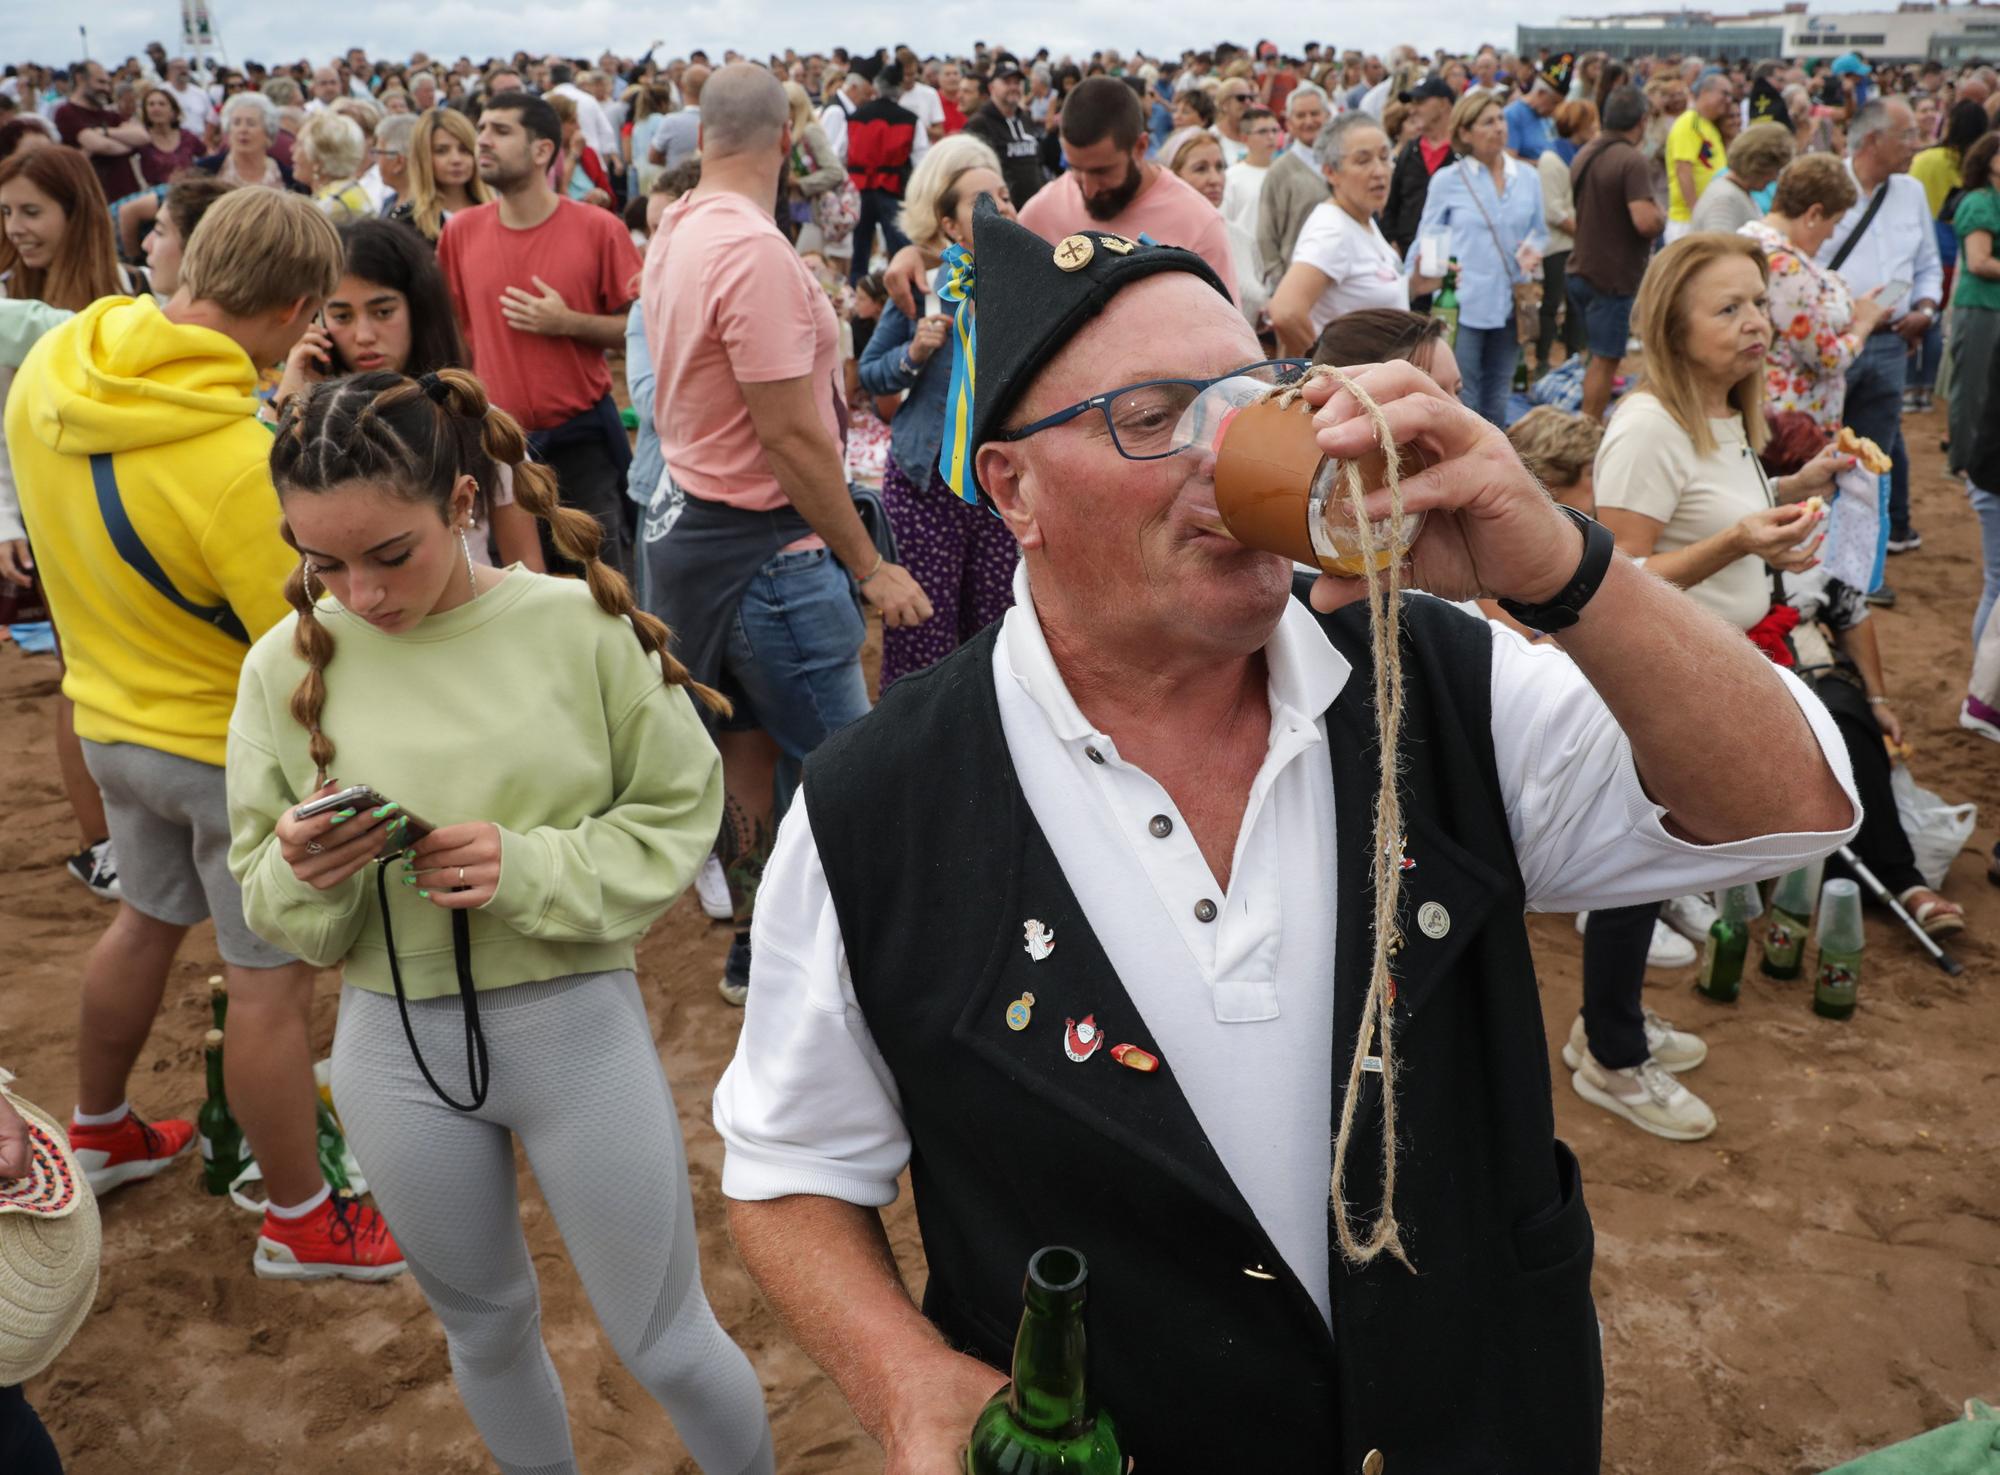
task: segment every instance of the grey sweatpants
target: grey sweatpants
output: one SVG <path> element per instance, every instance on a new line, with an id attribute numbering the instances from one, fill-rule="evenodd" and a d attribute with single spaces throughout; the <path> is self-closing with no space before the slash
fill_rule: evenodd
<path id="1" fill-rule="evenodd" d="M 706 1475 L 768 1475 L 775 1462 L 761 1386 L 748 1360 L 717 1323 L 700 1284 L 696 1231 L 680 1127 L 633 973 L 586 974 L 481 993 L 479 1003 L 491 1068 L 490 1096 L 475 1114 L 457 1113 L 429 1091 L 410 1052 L 394 998 L 347 986 L 342 994 L 332 1060 L 332 1090 L 353 1149 L 411 1270 L 444 1328 L 460 1397 L 504 1475 L 572 1475 L 576 1470 L 564 1398 L 540 1332 L 538 1287 L 518 1211 L 513 1139 L 518 1136 L 600 1322 L 625 1365 L 668 1411 L 681 1438 Z M 411 1002 L 412 1025 L 431 1072 L 454 1098 L 468 1101 L 462 1005 L 455 997 Z"/>

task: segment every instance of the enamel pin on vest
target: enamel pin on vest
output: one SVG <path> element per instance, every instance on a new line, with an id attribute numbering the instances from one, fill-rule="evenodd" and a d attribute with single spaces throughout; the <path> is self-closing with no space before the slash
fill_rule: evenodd
<path id="1" fill-rule="evenodd" d="M 1029 919 L 1024 925 L 1025 950 L 1034 962 L 1044 961 L 1052 952 L 1055 940 L 1053 932 L 1038 920 Z"/>
<path id="2" fill-rule="evenodd" d="M 1063 1047 L 1068 1059 L 1077 1063 L 1085 1063 L 1103 1047 L 1104 1037 L 1095 1022 L 1093 1015 L 1086 1015 L 1082 1021 L 1067 1018 Z"/>
<path id="3" fill-rule="evenodd" d="M 1005 1021 L 1009 1029 L 1018 1032 L 1025 1029 L 1031 1021 L 1033 1004 L 1037 1001 L 1033 992 L 1024 992 L 1019 998 L 1008 1005 L 1005 1014 Z"/>

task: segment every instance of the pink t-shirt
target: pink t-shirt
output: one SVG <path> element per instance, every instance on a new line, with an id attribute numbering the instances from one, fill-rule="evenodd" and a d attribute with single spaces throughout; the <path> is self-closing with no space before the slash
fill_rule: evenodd
<path id="1" fill-rule="evenodd" d="M 760 512 L 786 505 L 787 498 L 771 471 L 738 385 L 810 377 L 815 407 L 836 447 L 844 442 L 839 409 L 839 338 L 836 317 L 825 291 L 776 227 L 769 211 L 734 193 L 684 195 L 664 212 L 646 255 L 641 292 L 647 339 L 657 365 L 653 413 L 665 461 L 677 484 L 689 494 Z"/>
<path id="2" fill-rule="evenodd" d="M 1163 167 L 1123 212 L 1111 220 L 1095 220 L 1086 208 L 1076 174 L 1067 172 L 1037 192 L 1019 212 L 1020 223 L 1052 243 L 1074 233 L 1102 231 L 1134 239 L 1146 234 L 1158 244 L 1184 247 L 1205 258 L 1235 302 L 1236 271 L 1231 259 L 1227 231 L 1220 213 L 1204 196 Z"/>

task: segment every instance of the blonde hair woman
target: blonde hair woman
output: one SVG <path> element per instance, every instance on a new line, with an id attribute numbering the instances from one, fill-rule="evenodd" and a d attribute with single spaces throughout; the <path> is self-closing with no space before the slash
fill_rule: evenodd
<path id="1" fill-rule="evenodd" d="M 792 144 L 784 175 L 786 198 L 795 226 L 804 227 L 812 225 L 812 201 L 840 187 L 848 176 L 840 155 L 818 122 L 811 99 L 801 84 L 789 81 L 783 84 L 788 102 Z M 816 242 L 819 249 L 827 249 L 827 242 Z M 802 250 L 814 243 L 801 241 Z"/>
<path id="2" fill-rule="evenodd" d="M 491 197 L 476 171 L 476 132 L 464 114 L 437 107 L 421 115 L 410 145 L 408 165 L 409 197 L 392 212 L 392 218 L 410 224 L 434 244 L 451 214 L 488 201 Z"/>
<path id="3" fill-rule="evenodd" d="M 315 201 L 337 226 L 373 214 L 366 192 L 357 182 L 367 153 L 367 139 L 360 125 L 350 118 L 329 110 L 310 116 L 299 133 L 294 152 L 294 176 L 311 191 Z"/>
<path id="4" fill-rule="evenodd" d="M 886 304 L 857 366 L 861 384 L 871 395 L 906 397 L 891 422 L 891 446 L 883 477 L 883 502 L 896 536 L 898 556 L 929 596 L 934 614 L 922 624 L 884 630 L 881 685 L 935 664 L 1012 605 L 1012 578 L 1019 551 L 1004 522 L 957 496 L 939 466 L 948 433 L 946 407 L 958 349 L 951 304 L 933 290 L 923 295 L 915 322 L 892 302 Z M 928 260 L 955 247 L 973 250 L 973 208 L 981 195 L 990 195 L 1004 217 L 1015 213 L 994 151 L 980 139 L 960 132 L 933 144 L 917 165 L 905 190 L 900 227 Z M 953 266 L 947 261 L 938 278 L 947 279 Z"/>

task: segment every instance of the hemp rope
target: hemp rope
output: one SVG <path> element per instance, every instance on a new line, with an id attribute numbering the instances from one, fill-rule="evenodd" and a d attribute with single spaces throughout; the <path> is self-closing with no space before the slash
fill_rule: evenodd
<path id="1" fill-rule="evenodd" d="M 1333 1148 L 1330 1191 L 1336 1237 L 1344 1258 L 1353 1266 L 1367 1266 L 1386 1250 L 1414 1274 L 1415 1269 L 1403 1247 L 1394 1208 L 1397 1160 L 1391 956 L 1402 945 L 1397 920 L 1401 899 L 1402 828 L 1399 785 L 1400 739 L 1404 694 L 1400 629 L 1403 558 L 1398 551 L 1381 571 L 1374 568 L 1380 545 L 1364 503 L 1368 490 L 1355 460 L 1340 463 L 1365 571 L 1373 666 L 1373 695 L 1380 757 L 1372 869 L 1374 900 L 1372 963 L 1359 1032 Z M 1381 1214 L 1364 1240 L 1357 1238 L 1343 1186 L 1345 1164 L 1365 1062 L 1379 1035 L 1382 1090 Z M 1296 403 L 1304 386 L 1316 378 L 1332 378 L 1353 397 L 1370 421 L 1384 455 L 1391 547 L 1401 534 L 1404 516 L 1400 477 L 1400 453 L 1391 427 L 1377 402 L 1344 371 L 1333 365 L 1314 365 L 1299 381 L 1267 395 L 1283 410 Z"/>

